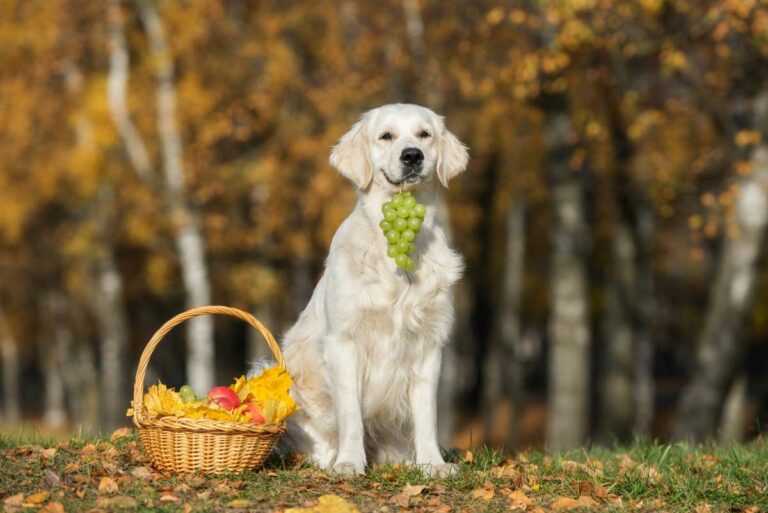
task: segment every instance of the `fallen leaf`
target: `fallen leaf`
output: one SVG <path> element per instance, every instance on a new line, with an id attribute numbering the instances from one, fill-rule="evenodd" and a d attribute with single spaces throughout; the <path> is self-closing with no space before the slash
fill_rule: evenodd
<path id="1" fill-rule="evenodd" d="M 360 513 L 356 506 L 350 503 L 342 498 L 335 495 L 325 495 L 320 497 L 316 506 L 304 508 L 290 508 L 285 510 L 284 513 Z"/>
<path id="2" fill-rule="evenodd" d="M 58 474 L 47 468 L 44 474 L 46 483 L 49 487 L 53 488 L 59 486 L 61 483 L 61 479 Z"/>
<path id="3" fill-rule="evenodd" d="M 50 502 L 38 511 L 38 513 L 65 513 L 65 510 L 62 504 L 58 502 Z"/>
<path id="4" fill-rule="evenodd" d="M 237 509 L 245 509 L 249 507 L 251 503 L 249 500 L 243 499 L 236 499 L 227 503 L 227 507 Z"/>
<path id="5" fill-rule="evenodd" d="M 138 506 L 137 502 L 134 498 L 127 496 L 116 496 L 114 497 L 102 497 L 98 499 L 96 503 L 98 507 L 107 508 L 134 508 Z"/>
<path id="6" fill-rule="evenodd" d="M 89 456 L 93 455 L 97 453 L 97 446 L 92 443 L 88 443 L 90 444 L 87 444 L 80 450 L 81 456 Z"/>
<path id="7" fill-rule="evenodd" d="M 707 503 L 700 503 L 695 509 L 695 513 L 711 513 L 712 510 L 710 505 Z"/>
<path id="8" fill-rule="evenodd" d="M 176 496 L 172 494 L 168 493 L 164 493 L 166 494 L 161 495 L 159 499 L 162 502 L 179 502 L 180 499 Z"/>
<path id="9" fill-rule="evenodd" d="M 3 502 L 5 511 L 13 509 L 21 509 L 24 502 L 24 493 L 20 493 L 15 495 L 5 498 Z"/>
<path id="10" fill-rule="evenodd" d="M 472 451 L 468 450 L 467 450 L 464 455 L 464 460 L 468 463 L 473 463 L 474 461 L 474 455 Z"/>
<path id="11" fill-rule="evenodd" d="M 23 503 L 24 507 L 31 507 L 39 505 L 46 501 L 49 496 L 49 492 L 45 491 L 40 491 L 27 496 Z"/>
<path id="12" fill-rule="evenodd" d="M 427 487 L 424 485 L 406 485 L 401 492 L 402 493 L 409 496 L 416 496 L 421 494 Z"/>
<path id="13" fill-rule="evenodd" d="M 578 481 L 578 491 L 580 496 L 592 495 L 594 491 L 594 487 L 592 483 L 588 481 Z"/>
<path id="14" fill-rule="evenodd" d="M 568 510 L 578 508 L 589 508 L 597 506 L 597 504 L 591 497 L 585 496 L 581 496 L 577 499 L 573 499 L 568 497 L 559 497 L 549 506 L 556 510 Z"/>
<path id="15" fill-rule="evenodd" d="M 407 508 L 410 506 L 410 502 L 411 496 L 400 493 L 401 494 L 393 495 L 391 499 L 394 503 L 403 508 Z"/>
<path id="16" fill-rule="evenodd" d="M 98 508 L 93 508 L 89 510 L 85 513 L 107 513 L 104 509 Z"/>
<path id="17" fill-rule="evenodd" d="M 98 493 L 108 495 L 116 493 L 118 490 L 118 486 L 117 482 L 113 479 L 109 477 L 102 477 L 99 483 L 98 488 Z"/>
<path id="18" fill-rule="evenodd" d="M 511 509 L 521 509 L 525 510 L 528 506 L 532 505 L 533 501 L 521 490 L 515 490 L 505 494 L 506 495 Z"/>
<path id="19" fill-rule="evenodd" d="M 189 503 L 185 503 L 183 507 L 183 513 L 191 513 L 192 509 L 192 507 Z"/>
<path id="20" fill-rule="evenodd" d="M 150 479 L 152 476 L 152 471 L 148 467 L 141 466 L 131 469 L 130 474 L 135 477 L 141 479 Z"/>
<path id="21" fill-rule="evenodd" d="M 495 496 L 495 491 L 492 483 L 486 482 L 482 488 L 475 489 L 471 493 L 472 498 L 480 499 L 485 501 L 489 501 Z"/>
<path id="22" fill-rule="evenodd" d="M 54 448 L 49 448 L 41 451 L 41 455 L 46 459 L 50 459 L 54 458 L 57 453 L 58 449 Z"/>
<path id="23" fill-rule="evenodd" d="M 112 433 L 110 438 L 111 442 L 114 442 L 122 438 L 129 436 L 131 433 L 131 428 L 125 427 L 116 430 Z"/>

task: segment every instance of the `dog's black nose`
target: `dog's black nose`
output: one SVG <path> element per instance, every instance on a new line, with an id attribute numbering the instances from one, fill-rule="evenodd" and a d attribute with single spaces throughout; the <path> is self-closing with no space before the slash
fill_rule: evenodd
<path id="1" fill-rule="evenodd" d="M 405 148 L 402 152 L 400 157 L 400 161 L 404 164 L 412 167 L 421 164 L 424 158 L 423 152 L 417 148 Z"/>

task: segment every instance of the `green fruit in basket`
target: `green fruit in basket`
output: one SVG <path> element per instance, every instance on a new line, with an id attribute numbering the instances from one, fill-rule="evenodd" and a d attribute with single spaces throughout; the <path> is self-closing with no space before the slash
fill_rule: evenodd
<path id="1" fill-rule="evenodd" d="M 184 403 L 189 403 L 199 401 L 195 393 L 192 388 L 188 385 L 183 385 L 179 390 L 179 395 Z"/>

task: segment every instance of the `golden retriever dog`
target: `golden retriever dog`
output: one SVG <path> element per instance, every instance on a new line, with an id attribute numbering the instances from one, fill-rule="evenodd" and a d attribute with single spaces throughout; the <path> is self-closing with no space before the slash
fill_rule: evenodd
<path id="1" fill-rule="evenodd" d="M 364 113 L 332 150 L 329 163 L 358 187 L 357 204 L 334 235 L 323 274 L 300 317 L 284 336 L 283 349 L 287 366 L 295 381 L 293 393 L 300 409 L 289 421 L 288 439 L 292 449 L 308 454 L 318 466 L 346 475 L 362 474 L 369 462 L 418 464 L 430 475 L 446 475 L 455 471 L 455 465 L 445 463 L 437 442 L 437 391 L 441 362 L 441 350 L 449 338 L 454 318 L 451 288 L 463 272 L 463 260 L 450 246 L 435 214 L 438 196 L 451 179 L 465 170 L 468 160 L 467 148 L 444 126 L 443 118 L 425 107 L 409 104 L 389 104 Z M 411 273 L 398 268 L 387 254 L 387 242 L 379 226 L 383 216 L 381 206 L 399 191 L 411 191 L 419 203 L 426 206 L 424 222 L 415 242 L 415 267 Z"/>

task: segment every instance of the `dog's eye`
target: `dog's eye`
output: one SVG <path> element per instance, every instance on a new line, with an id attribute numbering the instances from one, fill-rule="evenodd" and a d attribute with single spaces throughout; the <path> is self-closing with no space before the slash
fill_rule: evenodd
<path id="1" fill-rule="evenodd" d="M 392 140 L 393 138 L 393 136 L 391 132 L 385 132 L 378 138 L 381 140 Z"/>
<path id="2" fill-rule="evenodd" d="M 418 137 L 422 139 L 424 139 L 430 137 L 431 135 L 428 131 L 424 130 L 422 130 L 422 131 L 418 133 Z"/>

